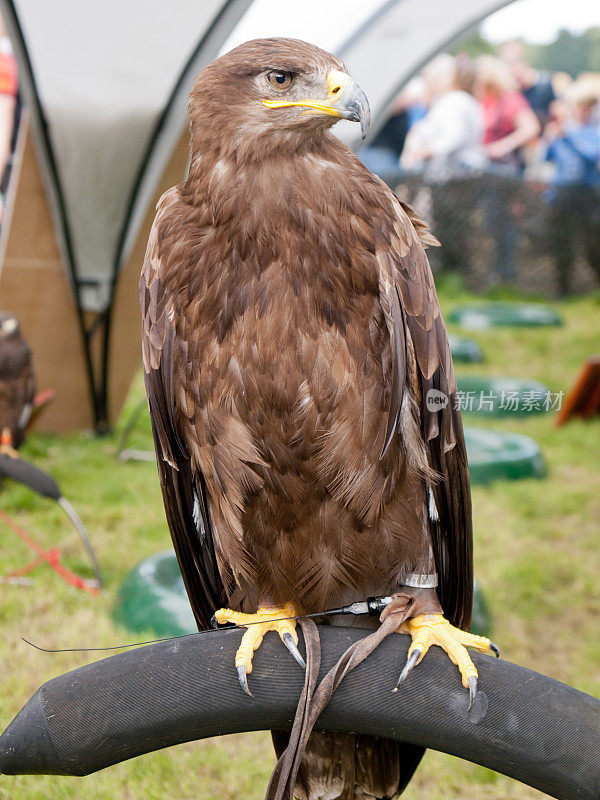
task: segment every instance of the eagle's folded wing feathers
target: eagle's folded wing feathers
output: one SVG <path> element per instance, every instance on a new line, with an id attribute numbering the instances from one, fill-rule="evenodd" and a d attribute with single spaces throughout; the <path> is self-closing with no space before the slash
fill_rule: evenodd
<path id="1" fill-rule="evenodd" d="M 454 625 L 469 627 L 472 602 L 472 529 L 470 492 L 467 459 L 455 379 L 449 343 L 430 267 L 423 246 L 436 243 L 425 224 L 410 207 L 402 203 L 387 189 L 394 216 L 395 234 L 387 244 L 387 253 L 378 252 L 378 262 L 385 275 L 380 281 L 383 307 L 397 357 L 397 366 L 401 383 L 405 378 L 407 338 L 412 348 L 418 369 L 421 430 L 428 447 L 430 466 L 440 476 L 431 486 L 438 518 L 430 521 L 433 549 L 440 582 L 438 591 L 445 614 Z M 392 395 L 394 405 L 390 410 L 388 427 L 386 443 L 391 436 L 399 417 L 403 394 L 400 389 Z M 427 406 L 427 393 L 433 389 L 443 392 L 449 400 L 443 409 L 433 410 Z M 400 303 L 393 302 L 392 286 L 397 292 Z"/>
<path id="2" fill-rule="evenodd" d="M 158 468 L 167 519 L 187 592 L 199 627 L 208 628 L 214 611 L 224 603 L 224 591 L 217 565 L 203 477 L 196 468 L 192 471 L 189 454 L 179 434 L 175 411 L 173 377 L 176 334 L 172 319 L 171 301 L 161 281 L 161 264 L 158 252 L 157 231 L 160 220 L 159 212 L 150 236 L 139 288 L 142 313 L 142 347 L 145 379 L 156 451 Z"/>

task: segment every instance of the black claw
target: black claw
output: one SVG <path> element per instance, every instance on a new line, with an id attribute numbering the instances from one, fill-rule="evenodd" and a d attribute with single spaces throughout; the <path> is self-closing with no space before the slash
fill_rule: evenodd
<path id="1" fill-rule="evenodd" d="M 420 658 L 421 656 L 421 650 L 417 648 L 412 652 L 405 665 L 400 675 L 397 683 L 393 690 L 394 693 L 398 692 L 399 688 L 404 682 Z"/>
<path id="2" fill-rule="evenodd" d="M 239 682 L 242 689 L 247 695 L 251 697 L 253 696 L 249 689 L 248 685 L 246 669 L 245 665 L 238 665 L 236 669 L 237 669 L 238 677 Z"/>
<path id="3" fill-rule="evenodd" d="M 469 697 L 469 703 L 468 710 L 470 711 L 473 705 L 473 703 L 477 693 L 477 677 L 471 677 L 468 679 Z"/>
<path id="4" fill-rule="evenodd" d="M 489 647 L 496 657 L 497 658 L 501 657 L 500 656 L 500 651 L 498 647 L 495 643 L 490 641 L 490 643 Z"/>
<path id="5" fill-rule="evenodd" d="M 282 635 L 282 639 L 285 645 L 296 661 L 303 669 L 306 669 L 306 664 L 303 658 L 296 645 L 292 636 L 290 632 L 286 632 Z"/>
<path id="6" fill-rule="evenodd" d="M 210 620 L 210 624 L 212 629 L 217 630 L 222 630 L 228 628 L 235 628 L 240 627 L 232 623 L 227 621 L 222 623 L 218 621 L 214 613 Z"/>

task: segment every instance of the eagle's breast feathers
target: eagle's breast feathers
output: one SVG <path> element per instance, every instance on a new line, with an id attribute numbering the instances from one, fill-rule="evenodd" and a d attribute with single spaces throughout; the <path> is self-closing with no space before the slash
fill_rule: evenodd
<path id="1" fill-rule="evenodd" d="M 439 372 L 451 392 L 455 386 L 447 338 L 421 236 L 431 242 L 426 226 L 397 200 L 383 183 L 368 173 L 344 146 L 332 140 L 330 158 L 320 157 L 338 175 L 335 187 L 310 182 L 315 158 L 307 156 L 293 165 L 268 163 L 262 175 L 239 175 L 222 202 L 216 188 L 227 169 L 221 162 L 205 173 L 206 194 L 185 184 L 168 191 L 160 201 L 139 286 L 144 320 L 143 352 L 146 374 L 159 373 L 169 398 L 154 415 L 162 459 L 176 467 L 167 428 L 176 432 L 179 448 L 195 473 L 202 475 L 219 566 L 228 593 L 234 585 L 264 583 L 277 596 L 304 586 L 306 602 L 313 604 L 350 587 L 357 589 L 382 574 L 385 585 L 399 581 L 399 564 L 418 561 L 427 527 L 423 487 L 438 480 L 422 434 L 423 383 Z M 269 179 L 275 188 L 266 197 L 254 198 L 251 190 Z M 443 431 L 446 449 L 454 447 L 452 424 Z M 439 422 L 429 419 L 429 432 L 437 433 Z"/>

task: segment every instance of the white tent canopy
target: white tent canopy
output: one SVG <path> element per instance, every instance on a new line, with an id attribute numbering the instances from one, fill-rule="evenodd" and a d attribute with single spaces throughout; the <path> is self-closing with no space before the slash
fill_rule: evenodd
<path id="1" fill-rule="evenodd" d="M 161 0 L 105 0 L 98 4 L 65 0 L 19 0 L 4 5 L 14 8 L 30 61 L 35 87 L 28 81 L 23 88 L 28 101 L 35 91 L 48 126 L 47 130 L 56 167 L 77 274 L 83 278 L 111 276 L 127 211 L 139 172 L 149 147 L 155 148 L 154 131 L 180 80 L 188 78 L 181 97 L 176 98 L 185 114 L 185 95 L 194 74 L 215 57 L 221 44 L 249 4 L 251 0 L 181 0 L 168 4 Z M 17 37 L 13 37 L 21 67 L 21 80 L 28 79 Z M 191 59 L 189 75 L 181 75 Z M 7 23 L 14 17 L 8 10 Z"/>
<path id="2" fill-rule="evenodd" d="M 399 89 L 436 54 L 453 43 L 484 18 L 500 8 L 509 4 L 513 0 L 454 0 L 447 2 L 436 0 L 391 0 L 375 13 L 345 41 L 341 43 L 338 52 L 345 62 L 348 69 L 366 92 L 372 109 L 373 122 L 371 136 L 383 124 L 388 106 Z M 355 137 L 351 143 L 357 144 Z"/>
<path id="3" fill-rule="evenodd" d="M 302 4 L 283 4 L 276 0 L 183 0 L 105 0 L 97 4 L 72 0 L 0 0 L 0 5 L 19 63 L 22 94 L 30 110 L 37 156 L 58 243 L 77 309 L 96 422 L 106 421 L 110 320 L 118 272 L 130 257 L 147 223 L 148 209 L 185 128 L 186 100 L 194 75 L 221 51 L 252 37 L 281 35 L 307 39 L 339 54 L 368 95 L 373 110 L 373 132 L 377 129 L 395 92 L 421 65 L 472 25 L 511 0 L 395 0 L 307 0 Z M 344 122 L 338 126 L 341 137 L 356 145 L 354 127 Z M 91 343 L 92 334 L 104 326 L 101 354 Z M 88 312 L 98 316 L 91 324 Z"/>

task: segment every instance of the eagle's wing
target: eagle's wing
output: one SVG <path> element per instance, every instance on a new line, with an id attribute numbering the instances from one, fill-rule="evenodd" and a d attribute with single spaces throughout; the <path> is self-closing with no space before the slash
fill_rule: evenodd
<path id="1" fill-rule="evenodd" d="M 28 353 L 27 365 L 20 376 L 18 389 L 19 397 L 17 407 L 20 410 L 16 422 L 17 434 L 17 438 L 20 442 L 24 438 L 26 429 L 29 423 L 32 414 L 36 391 L 36 383 L 33 368 L 31 361 L 31 354 L 28 345 L 25 345 Z"/>
<path id="2" fill-rule="evenodd" d="M 150 235 L 139 287 L 140 302 L 142 313 L 142 347 L 145 379 L 160 480 L 167 519 L 184 582 L 196 620 L 200 628 L 207 628 L 215 610 L 224 604 L 224 592 L 217 564 L 203 476 L 196 469 L 192 472 L 189 454 L 179 434 L 175 413 L 173 378 L 175 351 L 179 343 L 172 319 L 173 311 L 172 301 L 161 280 L 161 262 L 158 251 L 157 229 L 167 204 L 163 199 Z"/>
<path id="3" fill-rule="evenodd" d="M 393 234 L 390 241 L 380 245 L 377 250 L 381 282 L 382 305 L 386 314 L 396 356 L 395 368 L 397 388 L 393 392 L 386 441 L 390 439 L 398 424 L 408 355 L 406 348 L 408 339 L 412 343 L 420 388 L 420 414 L 422 434 L 427 445 L 430 465 L 441 477 L 432 487 L 435 507 L 430 514 L 431 537 L 439 580 L 438 595 L 446 616 L 456 626 L 468 628 L 471 616 L 473 584 L 471 500 L 467 459 L 455 379 L 448 338 L 424 245 L 437 243 L 416 213 L 387 190 L 393 206 Z M 427 394 L 433 388 L 447 395 L 448 403 L 443 409 L 433 410 L 428 407 Z"/>

